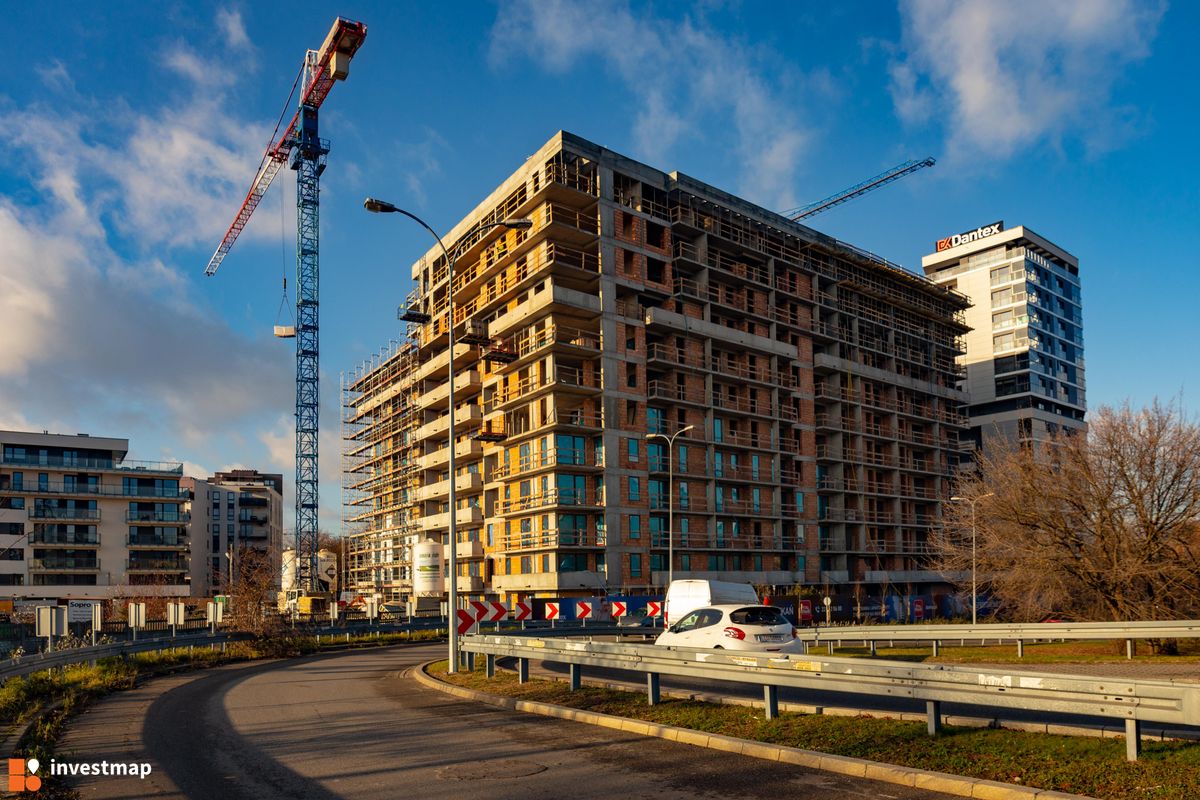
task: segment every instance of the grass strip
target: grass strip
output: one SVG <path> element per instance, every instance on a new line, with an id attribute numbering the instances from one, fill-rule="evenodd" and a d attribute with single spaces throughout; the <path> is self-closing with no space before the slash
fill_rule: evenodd
<path id="1" fill-rule="evenodd" d="M 447 675 L 443 661 L 429 670 L 444 681 L 479 691 L 758 741 L 909 767 L 1110 799 L 1151 798 L 1166 800 L 1200 797 L 1200 745 L 1188 742 L 1144 742 L 1139 762 L 1126 762 L 1124 740 L 1065 736 L 996 729 L 944 727 L 942 736 L 929 738 L 924 723 L 864 717 L 837 717 L 784 712 L 776 720 L 766 720 L 761 709 L 672 698 L 650 707 L 644 694 L 586 686 L 573 693 L 564 682 L 536 678 L 522 685 L 511 672 L 502 671 L 489 680 L 482 670 Z"/>

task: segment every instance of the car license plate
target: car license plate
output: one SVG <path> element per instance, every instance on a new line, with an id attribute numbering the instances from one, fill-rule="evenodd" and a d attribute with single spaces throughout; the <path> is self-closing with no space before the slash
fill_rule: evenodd
<path id="1" fill-rule="evenodd" d="M 785 636 L 781 634 L 760 634 L 756 636 L 758 642 L 781 642 L 785 640 Z"/>

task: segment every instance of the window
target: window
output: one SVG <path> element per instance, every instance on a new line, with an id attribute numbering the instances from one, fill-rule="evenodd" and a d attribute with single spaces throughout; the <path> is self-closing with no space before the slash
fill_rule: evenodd
<path id="1" fill-rule="evenodd" d="M 627 375 L 626 379 L 628 387 L 637 387 L 637 366 L 634 364 L 627 364 L 627 370 L 626 368 Z"/>
<path id="2" fill-rule="evenodd" d="M 751 477 L 756 480 L 759 479 L 760 467 L 760 455 L 751 455 Z"/>
<path id="3" fill-rule="evenodd" d="M 715 490 L 715 510 L 719 513 L 724 512 L 724 506 L 725 496 L 724 487 L 718 485 Z"/>
<path id="4" fill-rule="evenodd" d="M 650 433 L 664 433 L 664 414 L 662 409 L 658 408 L 647 408 L 647 431 Z"/>
<path id="5" fill-rule="evenodd" d="M 636 422 L 637 414 L 637 403 L 634 401 L 626 401 L 626 413 L 627 423 L 629 427 L 633 427 Z"/>
<path id="6" fill-rule="evenodd" d="M 630 554 L 630 577 L 636 578 L 642 576 L 642 569 L 641 554 Z"/>
<path id="7" fill-rule="evenodd" d="M 640 501 L 640 479 L 635 476 L 630 476 L 628 479 L 628 484 L 627 499 L 632 502 Z"/>
<path id="8" fill-rule="evenodd" d="M 676 472 L 686 472 L 688 463 L 688 448 L 684 445 L 680 445 L 678 448 L 678 453 L 676 465 Z"/>
<path id="9" fill-rule="evenodd" d="M 752 488 L 752 511 L 757 513 L 761 511 L 760 494 L 760 488 Z"/>
<path id="10" fill-rule="evenodd" d="M 719 442 L 723 441 L 723 421 L 719 418 L 714 418 L 713 423 L 713 439 L 715 442 Z"/>
<path id="11" fill-rule="evenodd" d="M 638 462 L 639 458 L 639 440 L 635 438 L 631 437 L 627 439 L 627 450 L 628 460 L 631 462 Z"/>
<path id="12" fill-rule="evenodd" d="M 38 473 L 38 491 L 43 492 L 48 491 L 49 478 L 48 473 Z"/>
<path id="13" fill-rule="evenodd" d="M 628 523 L 629 539 L 640 539 L 641 527 L 641 516 L 636 514 L 628 516 Z"/>
<path id="14" fill-rule="evenodd" d="M 557 474 L 556 479 L 558 502 L 565 504 L 582 504 L 586 502 L 586 477 L 581 475 Z"/>
<path id="15" fill-rule="evenodd" d="M 682 554 L 680 557 L 680 563 L 681 571 L 686 571 L 690 570 L 690 554 Z"/>
<path id="16" fill-rule="evenodd" d="M 542 559 L 541 572 L 546 573 L 551 572 L 550 558 L 549 554 L 543 554 Z"/>
<path id="17" fill-rule="evenodd" d="M 689 506 L 689 487 L 687 482 L 681 482 L 678 487 L 679 495 L 678 502 L 680 509 L 687 509 Z"/>
<path id="18" fill-rule="evenodd" d="M 689 524 L 689 519 L 685 517 L 679 520 L 678 523 L 680 534 L 679 545 L 686 547 L 688 542 Z"/>

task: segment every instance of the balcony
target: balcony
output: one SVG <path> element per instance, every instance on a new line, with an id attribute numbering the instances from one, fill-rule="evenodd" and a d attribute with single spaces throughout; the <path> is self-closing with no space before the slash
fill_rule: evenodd
<path id="1" fill-rule="evenodd" d="M 100 559 L 68 558 L 46 558 L 38 559 L 34 558 L 28 562 L 31 571 L 55 572 L 78 571 L 100 571 Z"/>
<path id="2" fill-rule="evenodd" d="M 416 489 L 413 496 L 416 501 L 423 501 L 443 497 L 448 497 L 450 485 L 449 478 L 432 484 L 427 484 Z M 481 490 L 483 485 L 482 476 L 477 472 L 468 472 L 457 476 L 455 484 L 456 493 L 461 492 L 477 492 Z"/>
<path id="3" fill-rule="evenodd" d="M 178 524 L 190 522 L 191 516 L 190 512 L 170 511 L 138 510 L 140 511 L 127 511 L 125 517 L 126 522 L 134 524 Z"/>
<path id="4" fill-rule="evenodd" d="M 544 493 L 533 494 L 522 497 L 512 498 L 499 500 L 496 505 L 496 514 L 503 515 L 560 506 L 575 507 L 587 506 L 592 507 L 599 507 L 599 502 L 588 503 L 587 493 L 570 490 L 552 489 Z"/>
<path id="5" fill-rule="evenodd" d="M 450 512 L 445 512 L 418 518 L 417 523 L 419 528 L 426 532 L 435 532 L 441 530 L 448 530 L 450 522 Z M 471 525 L 478 525 L 483 523 L 483 513 L 481 508 L 477 506 L 468 506 L 463 508 L 459 508 L 455 517 L 456 526 Z"/>
<path id="6" fill-rule="evenodd" d="M 189 544 L 186 536 L 167 537 L 163 536 L 130 535 L 127 540 L 129 548 L 163 548 L 168 549 L 172 548 L 185 549 L 189 546 Z"/>
<path id="7" fill-rule="evenodd" d="M 510 553 L 525 551 L 539 551 L 566 548 L 589 548 L 604 547 L 606 543 L 606 533 L 591 526 L 583 529 L 568 529 L 550 528 L 542 530 L 523 532 L 516 532 L 499 538 L 497 550 L 501 552 Z"/>
<path id="8" fill-rule="evenodd" d="M 447 380 L 430 390 L 417 395 L 415 405 L 422 409 L 437 408 L 445 408 L 449 402 L 450 384 Z M 468 389 L 476 390 L 480 389 L 480 374 L 473 369 L 458 375 L 454 380 L 456 399 L 462 399 L 468 393 Z"/>
<path id="9" fill-rule="evenodd" d="M 471 594 L 477 594 L 482 593 L 484 586 L 484 582 L 482 576 L 460 575 L 457 579 L 456 591 L 460 594 L 464 593 Z M 448 592 L 450 588 L 450 577 L 445 577 L 443 583 L 443 591 Z"/>
<path id="10" fill-rule="evenodd" d="M 40 505 L 36 505 L 29 512 L 30 519 L 49 520 L 84 520 L 95 521 L 100 520 L 100 509 L 55 507 Z"/>
<path id="11" fill-rule="evenodd" d="M 144 461 L 128 460 L 116 461 L 112 459 L 45 457 L 29 454 L 20 458 L 4 456 L 0 453 L 0 464 L 27 467 L 61 469 L 85 469 L 124 472 L 155 472 L 173 475 L 183 475 L 182 462 Z"/>
<path id="12" fill-rule="evenodd" d="M 470 405 L 457 408 L 455 416 L 456 432 L 467 427 L 473 427 L 482 422 L 483 414 L 482 408 L 477 405 Z M 423 425 L 414 432 L 414 440 L 419 441 L 434 437 L 448 431 L 449 425 L 449 415 L 447 414 Z"/>
<path id="13" fill-rule="evenodd" d="M 181 558 L 137 559 L 130 559 L 126 561 L 126 572 L 131 573 L 164 572 L 184 572 L 189 570 L 188 559 L 180 557 Z"/>
<path id="14" fill-rule="evenodd" d="M 416 465 L 418 469 L 423 470 L 436 469 L 448 465 L 449 459 L 449 447 L 443 447 L 433 452 L 423 455 L 416 459 Z M 455 450 L 455 459 L 476 459 L 482 457 L 482 443 L 477 440 L 471 439 L 457 443 Z"/>
<path id="15" fill-rule="evenodd" d="M 559 466 L 570 467 L 598 467 L 588 455 L 591 448 L 580 449 L 561 447 L 549 449 L 545 452 L 535 452 L 526 458 L 502 462 L 491 472 L 494 481 L 535 472 Z"/>
<path id="16" fill-rule="evenodd" d="M 44 531 L 35 531 L 29 535 L 29 541 L 32 545 L 47 546 L 74 546 L 95 547 L 100 544 L 99 533 L 52 533 Z"/>
<path id="17" fill-rule="evenodd" d="M 482 559 L 485 554 L 483 544 L 476 540 L 457 542 L 456 553 L 456 559 Z M 449 545 L 444 545 L 444 557 L 448 562 L 449 556 Z"/>
<path id="18" fill-rule="evenodd" d="M 13 486 L 8 476 L 0 476 L 0 493 L 9 493 L 25 495 L 55 494 L 118 497 L 176 498 L 185 499 L 191 496 L 188 490 L 178 488 L 166 489 L 150 487 L 125 488 L 117 485 L 55 482 L 41 483 L 34 482 Z"/>

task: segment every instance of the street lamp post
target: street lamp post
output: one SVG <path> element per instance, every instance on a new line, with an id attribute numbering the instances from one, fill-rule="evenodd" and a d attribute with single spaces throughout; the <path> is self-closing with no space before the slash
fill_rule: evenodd
<path id="1" fill-rule="evenodd" d="M 694 428 L 694 425 L 688 425 L 669 436 L 659 433 L 651 433 L 646 435 L 646 439 L 660 438 L 668 442 L 668 529 L 667 533 L 668 545 L 668 589 L 673 579 L 673 541 L 674 473 L 673 467 L 674 459 L 674 442 L 676 437 Z"/>
<path id="2" fill-rule="evenodd" d="M 971 508 L 971 566 L 972 588 L 972 625 L 977 625 L 977 555 L 976 542 L 977 538 L 976 517 L 976 503 L 980 500 L 995 495 L 990 492 L 976 497 L 952 496 L 950 500 L 970 502 Z"/>
<path id="3" fill-rule="evenodd" d="M 388 202 L 368 197 L 364 202 L 364 208 L 373 213 L 399 213 L 415 221 L 424 228 L 435 238 L 447 262 L 447 318 L 449 362 L 448 378 L 449 386 L 448 394 L 449 414 L 448 434 L 449 440 L 448 466 L 449 474 L 449 530 L 448 537 L 450 541 L 449 570 L 450 575 L 448 628 L 449 648 L 448 673 L 458 672 L 458 636 L 456 615 L 458 601 L 457 590 L 456 469 L 455 449 L 456 443 L 454 384 L 455 380 L 454 363 L 455 340 L 454 309 L 454 268 L 460 251 L 474 233 L 496 227 L 526 230 L 532 227 L 531 219 L 508 219 L 497 222 L 480 222 L 461 236 L 453 251 L 448 251 L 441 238 L 432 227 L 415 215 Z"/>

